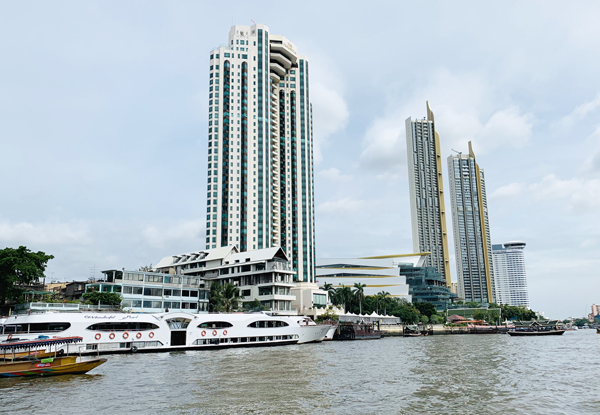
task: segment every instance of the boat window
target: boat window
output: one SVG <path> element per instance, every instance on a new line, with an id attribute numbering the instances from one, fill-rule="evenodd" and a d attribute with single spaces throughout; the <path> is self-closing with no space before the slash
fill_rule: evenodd
<path id="1" fill-rule="evenodd" d="M 182 329 L 186 329 L 191 321 L 191 319 L 181 318 L 174 318 L 172 319 L 168 319 L 167 321 L 171 330 Z"/>
<path id="2" fill-rule="evenodd" d="M 66 330 L 72 325 L 67 322 L 47 322 L 45 323 L 36 323 L 17 325 L 5 325 L 2 330 L 2 327 L 0 327 L 0 333 L 6 334 L 15 333 L 38 333 L 57 332 Z"/>
<path id="3" fill-rule="evenodd" d="M 100 331 L 115 331 L 138 330 L 138 331 L 145 330 L 155 330 L 160 327 L 156 324 L 144 322 L 108 322 L 104 323 L 98 323 L 91 325 L 86 328 L 87 330 Z"/>
<path id="4" fill-rule="evenodd" d="M 233 326 L 231 323 L 222 321 L 213 321 L 211 322 L 205 322 L 198 325 L 198 328 L 207 328 L 211 329 L 224 328 L 228 328 Z"/>
<path id="5" fill-rule="evenodd" d="M 284 321 L 280 321 L 268 320 L 266 321 L 256 321 L 252 323 L 249 324 L 248 327 L 257 328 L 265 328 L 284 327 L 290 325 Z"/>

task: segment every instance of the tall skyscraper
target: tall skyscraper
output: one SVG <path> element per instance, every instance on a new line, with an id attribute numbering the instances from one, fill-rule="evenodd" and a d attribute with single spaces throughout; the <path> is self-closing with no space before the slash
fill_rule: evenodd
<path id="1" fill-rule="evenodd" d="M 282 36 L 270 34 L 267 25 L 257 24 L 251 26 L 234 26 L 230 29 L 227 45 L 216 48 L 210 52 L 208 157 L 206 249 L 235 244 L 242 251 L 281 246 L 291 260 L 299 281 L 314 282 L 314 262 L 313 142 L 312 111 L 309 95 L 308 59 L 298 53 L 295 45 Z"/>
<path id="2" fill-rule="evenodd" d="M 442 274 L 448 288 L 451 287 L 445 208 L 443 188 L 441 151 L 439 135 L 435 130 L 434 115 L 427 101 L 427 119 L 406 119 L 406 131 L 407 153 L 409 183 L 411 204 L 411 215 L 413 246 L 414 252 L 430 252 L 425 263 L 426 267 L 435 267 L 438 272 Z"/>
<path id="3" fill-rule="evenodd" d="M 494 302 L 494 288 L 492 256 L 486 195 L 484 172 L 477 164 L 472 148 L 471 142 L 469 142 L 469 154 L 460 154 L 448 156 L 448 161 L 455 250 L 458 279 L 459 296 L 467 301 L 485 303 Z"/>
<path id="4" fill-rule="evenodd" d="M 519 241 L 514 241 L 501 244 L 494 244 L 492 248 L 496 303 L 514 306 L 524 306 L 529 308 L 529 302 L 526 275 L 524 251 L 526 243 Z"/>

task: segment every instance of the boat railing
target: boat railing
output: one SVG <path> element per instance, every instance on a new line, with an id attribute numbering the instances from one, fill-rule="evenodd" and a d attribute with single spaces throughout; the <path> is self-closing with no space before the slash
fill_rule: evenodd
<path id="1" fill-rule="evenodd" d="M 16 305 L 16 313 L 25 313 L 29 311 L 100 311 L 104 310 L 108 311 L 121 309 L 119 305 L 93 305 L 74 303 L 55 303 L 34 302 L 30 303 L 25 303 Z"/>

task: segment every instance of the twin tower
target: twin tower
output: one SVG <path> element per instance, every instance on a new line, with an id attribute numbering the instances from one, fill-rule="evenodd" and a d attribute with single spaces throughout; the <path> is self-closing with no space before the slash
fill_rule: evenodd
<path id="1" fill-rule="evenodd" d="M 493 266 L 484 173 L 477 164 L 470 142 L 468 154 L 458 153 L 447 158 L 450 181 L 450 194 L 452 210 L 452 219 L 458 280 L 458 296 L 469 302 L 489 303 L 495 301 Z M 425 265 L 435 267 L 443 276 L 449 289 L 451 282 L 442 169 L 442 159 L 439 134 L 436 132 L 434 115 L 427 101 L 427 119 L 406 119 L 406 134 L 411 210 L 413 245 L 414 252 L 430 252 Z"/>

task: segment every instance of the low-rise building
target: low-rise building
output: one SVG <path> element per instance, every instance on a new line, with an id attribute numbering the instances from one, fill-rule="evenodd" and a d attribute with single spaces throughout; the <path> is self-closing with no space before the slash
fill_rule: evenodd
<path id="1" fill-rule="evenodd" d="M 166 274 L 198 277 L 202 279 L 208 290 L 214 281 L 222 285 L 230 283 L 239 288 L 242 302 L 251 302 L 257 299 L 266 310 L 276 311 L 281 314 L 297 314 L 297 310 L 292 308 L 292 302 L 295 298 L 291 291 L 295 286 L 294 281 L 296 273 L 292 268 L 289 259 L 280 247 L 275 247 L 243 252 L 239 252 L 236 246 L 231 245 L 223 247 L 165 257 L 155 266 L 156 270 Z"/>
<path id="2" fill-rule="evenodd" d="M 105 275 L 103 280 L 87 284 L 86 291 L 93 291 L 115 293 L 120 294 L 123 298 L 121 306 L 124 311 L 141 312 L 150 312 L 179 311 L 195 313 L 208 311 L 208 290 L 201 278 L 181 275 L 175 275 L 156 272 L 109 269 L 101 272 Z"/>
<path id="3" fill-rule="evenodd" d="M 401 254 L 399 255 L 379 256 L 356 258 L 325 258 L 317 259 L 316 275 L 318 285 L 322 286 L 327 283 L 331 284 L 336 288 L 343 286 L 353 287 L 355 283 L 365 284 L 364 296 L 374 295 L 382 291 L 389 292 L 391 297 L 403 298 L 411 302 L 412 300 L 405 276 L 401 275 L 400 268 L 401 263 L 422 266 L 427 254 Z"/>
<path id="4" fill-rule="evenodd" d="M 446 282 L 441 273 L 437 272 L 434 267 L 415 266 L 410 263 L 399 263 L 400 270 L 400 274 L 406 277 L 406 281 L 409 286 L 409 293 L 412 298 L 412 302 L 425 302 L 430 303 L 435 307 L 437 311 L 442 311 L 446 309 L 458 295 L 450 291 L 450 288 L 446 286 Z"/>

